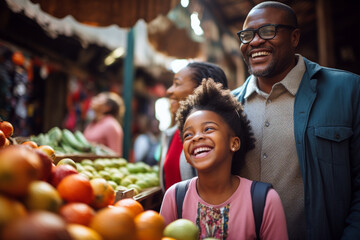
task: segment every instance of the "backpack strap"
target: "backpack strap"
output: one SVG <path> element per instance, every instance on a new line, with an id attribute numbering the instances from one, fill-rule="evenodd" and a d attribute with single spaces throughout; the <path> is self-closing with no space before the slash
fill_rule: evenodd
<path id="1" fill-rule="evenodd" d="M 251 192 L 253 211 L 255 221 L 255 225 L 256 235 L 257 239 L 260 239 L 260 230 L 263 218 L 263 214 L 268 190 L 274 187 L 269 183 L 261 182 L 257 181 L 253 181 L 251 187 Z"/>
<path id="2" fill-rule="evenodd" d="M 189 179 L 180 182 L 176 184 L 175 189 L 175 197 L 177 209 L 177 213 L 178 219 L 182 218 L 182 211 L 184 198 L 187 191 L 188 187 L 189 184 L 191 179 Z"/>

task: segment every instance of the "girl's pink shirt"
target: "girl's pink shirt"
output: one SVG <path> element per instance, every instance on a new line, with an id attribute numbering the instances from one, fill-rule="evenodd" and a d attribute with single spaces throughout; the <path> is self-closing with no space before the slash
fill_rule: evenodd
<path id="1" fill-rule="evenodd" d="M 250 190 L 252 181 L 240 177 L 240 183 L 238 188 L 232 196 L 228 200 L 221 204 L 217 205 L 211 205 L 202 200 L 197 193 L 196 186 L 197 177 L 194 177 L 191 181 L 183 203 L 183 218 L 188 219 L 195 223 L 200 220 L 198 214 L 203 213 L 202 218 L 209 222 L 216 222 L 220 219 L 213 217 L 211 210 L 209 215 L 203 212 L 213 208 L 220 209 L 221 213 L 228 211 L 228 215 L 226 216 L 221 224 L 225 226 L 223 223 L 227 221 L 225 229 L 227 228 L 227 240 L 256 239 L 255 225 L 252 207 L 251 195 Z M 276 240 L 288 239 L 285 215 L 279 195 L 274 189 L 270 189 L 267 195 L 262 224 L 260 231 L 260 239 L 278 239 Z M 177 219 L 177 210 L 175 198 L 175 185 L 173 185 L 165 193 L 160 212 L 164 218 L 167 225 Z M 200 227 L 203 229 L 202 233 L 202 237 L 207 236 L 203 231 L 207 228 Z"/>
<path id="2" fill-rule="evenodd" d="M 122 156 L 123 148 L 122 150 L 123 140 L 123 130 L 121 126 L 117 120 L 110 115 L 108 115 L 96 122 L 92 122 L 85 128 L 84 133 L 85 138 L 90 142 L 104 145 L 111 149 L 115 152 L 120 156 Z"/>

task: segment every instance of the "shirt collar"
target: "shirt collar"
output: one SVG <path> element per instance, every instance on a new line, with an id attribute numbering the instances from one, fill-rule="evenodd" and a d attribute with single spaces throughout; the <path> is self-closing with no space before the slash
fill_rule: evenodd
<path id="1" fill-rule="evenodd" d="M 296 66 L 287 74 L 285 78 L 278 83 L 277 83 L 273 86 L 281 84 L 287 89 L 288 92 L 295 96 L 299 86 L 302 78 L 305 72 L 306 68 L 303 58 L 300 54 L 296 54 L 297 60 L 298 60 Z M 267 95 L 267 94 L 263 92 L 258 88 L 257 83 L 257 79 L 256 77 L 252 75 L 249 81 L 249 83 L 244 97 L 246 99 L 254 93 L 256 93 L 260 95 Z"/>
<path id="2" fill-rule="evenodd" d="M 260 91 L 257 86 L 257 80 L 255 76 L 253 75 L 252 74 L 248 84 L 246 92 L 244 97 L 245 97 L 246 100 L 249 96 L 258 91 Z"/>
<path id="3" fill-rule="evenodd" d="M 300 54 L 296 54 L 298 60 L 296 65 L 287 75 L 280 83 L 294 96 L 295 96 L 299 87 L 301 81 L 306 69 L 304 61 Z"/>

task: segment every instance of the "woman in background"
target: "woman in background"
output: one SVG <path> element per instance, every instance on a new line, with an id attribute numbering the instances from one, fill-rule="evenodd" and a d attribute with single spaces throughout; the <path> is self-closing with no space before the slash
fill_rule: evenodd
<path id="1" fill-rule="evenodd" d="M 173 126 L 163 132 L 161 138 L 161 143 L 160 172 L 160 182 L 161 186 L 164 191 L 168 189 L 172 185 L 183 180 L 189 179 L 197 175 L 196 170 L 189 165 L 186 160 L 184 155 L 182 142 L 179 135 L 179 131 L 177 126 L 174 122 Z M 226 75 L 220 67 L 214 64 L 203 62 L 195 62 L 187 64 L 187 66 L 175 74 L 172 85 L 167 90 L 167 94 L 170 100 L 170 110 L 172 115 L 175 116 L 179 106 L 179 102 L 186 99 L 201 83 L 203 79 L 211 78 L 222 84 L 224 88 L 228 88 L 228 85 Z"/>
<path id="2" fill-rule="evenodd" d="M 124 103 L 121 97 L 117 94 L 113 92 L 102 92 L 92 98 L 90 107 L 94 113 L 94 118 L 87 126 L 84 131 L 84 135 L 86 139 L 90 142 L 104 145 L 112 150 L 120 156 L 122 156 L 123 150 L 123 130 L 121 124 L 122 119 L 125 111 Z"/>

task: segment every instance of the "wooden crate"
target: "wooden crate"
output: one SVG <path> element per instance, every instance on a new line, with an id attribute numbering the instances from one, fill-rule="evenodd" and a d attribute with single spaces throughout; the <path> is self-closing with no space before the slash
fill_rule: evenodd
<path id="1" fill-rule="evenodd" d="M 114 203 L 122 199 L 127 198 L 132 198 L 137 201 L 141 203 L 144 208 L 144 210 L 152 210 L 159 211 L 162 201 L 163 197 L 163 193 L 161 188 L 159 187 L 153 187 L 144 190 L 138 194 L 134 196 L 134 190 L 130 189 L 126 191 L 117 191 L 116 194 L 115 198 Z"/>
<path id="2" fill-rule="evenodd" d="M 163 196 L 163 192 L 161 188 L 162 187 L 154 187 L 147 189 L 136 195 L 133 198 L 138 201 L 142 204 L 145 210 L 152 210 L 159 211 L 162 202 Z"/>
<path id="3" fill-rule="evenodd" d="M 128 189 L 130 190 L 122 191 L 117 191 L 115 197 L 114 203 L 124 198 L 133 198 L 134 196 L 134 189 Z"/>

